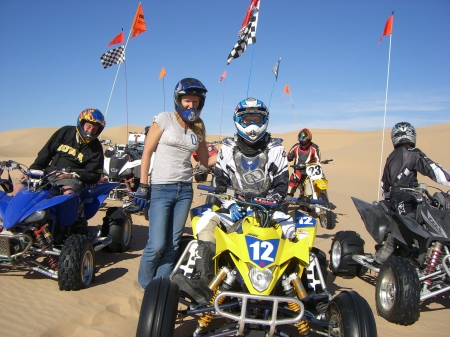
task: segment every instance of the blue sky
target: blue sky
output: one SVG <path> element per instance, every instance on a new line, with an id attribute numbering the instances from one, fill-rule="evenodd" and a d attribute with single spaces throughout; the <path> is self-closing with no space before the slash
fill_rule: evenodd
<path id="1" fill-rule="evenodd" d="M 126 52 L 126 64 L 121 65 L 113 91 L 113 85 L 118 65 L 103 69 L 99 57 L 112 47 L 106 45 L 123 29 L 127 38 L 139 2 L 126 0 L 97 1 L 87 0 L 69 1 L 1 0 L 0 5 L 0 36 L 2 43 L 0 55 L 0 110 L 2 118 L 0 131 L 39 127 L 73 125 L 79 112 L 88 107 L 95 107 L 106 113 L 107 127 L 122 125 L 149 125 L 154 115 L 164 110 L 173 111 L 173 90 L 177 82 L 184 77 L 197 77 L 209 89 L 202 115 L 209 134 L 232 134 L 235 130 L 232 118 L 235 105 L 248 95 L 260 99 L 270 106 L 270 131 L 274 133 L 294 131 L 301 127 L 343 129 L 363 131 L 383 128 L 387 80 L 390 36 L 384 37 L 380 46 L 378 42 L 388 17 L 395 10 L 394 18 L 386 116 L 387 129 L 399 121 L 409 121 L 417 127 L 450 122 L 450 1 L 446 0 L 353 0 L 339 1 L 261 0 L 256 44 L 250 45 L 241 57 L 227 65 L 227 56 L 238 39 L 237 34 L 250 0 L 142 1 L 147 31 L 129 41 Z M 277 82 L 271 68 L 281 56 L 279 75 Z M 292 94 L 281 99 L 286 82 Z M 158 77 L 163 65 L 167 74 L 161 81 Z M 223 82 L 218 82 L 225 69 L 228 75 Z"/>

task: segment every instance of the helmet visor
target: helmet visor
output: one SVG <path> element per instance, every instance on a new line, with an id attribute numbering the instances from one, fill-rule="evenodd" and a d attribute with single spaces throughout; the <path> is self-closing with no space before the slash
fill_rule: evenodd
<path id="1" fill-rule="evenodd" d="M 259 113 L 246 113 L 241 116 L 241 120 L 243 124 L 248 125 L 249 125 L 253 122 L 254 124 L 259 125 L 263 123 L 264 117 L 264 116 Z"/>

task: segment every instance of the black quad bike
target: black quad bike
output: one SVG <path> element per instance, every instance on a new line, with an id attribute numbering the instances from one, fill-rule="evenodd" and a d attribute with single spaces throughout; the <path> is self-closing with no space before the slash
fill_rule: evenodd
<path id="1" fill-rule="evenodd" d="M 418 205 L 414 219 L 409 217 L 403 216 L 393 211 L 388 201 L 382 200 L 371 204 L 353 197 L 351 197 L 364 223 L 366 229 L 376 242 L 375 251 L 379 250 L 386 236 L 390 232 L 394 239 L 394 251 L 390 258 L 381 265 L 376 264 L 372 254 L 364 252 L 364 240 L 354 231 L 338 231 L 333 239 L 330 254 L 330 268 L 333 274 L 345 277 L 363 276 L 369 269 L 377 273 L 375 294 L 377 311 L 380 316 L 393 323 L 404 325 L 410 325 L 417 321 L 420 315 L 419 304 L 423 301 L 444 293 L 450 291 L 450 197 L 448 193 L 438 192 L 431 195 L 427 189 L 426 184 L 421 184 L 416 188 L 401 188 L 415 194 Z"/>

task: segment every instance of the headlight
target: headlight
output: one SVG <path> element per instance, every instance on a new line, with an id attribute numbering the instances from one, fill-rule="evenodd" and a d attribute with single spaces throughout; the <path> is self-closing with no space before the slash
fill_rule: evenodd
<path id="1" fill-rule="evenodd" d="M 251 267 L 249 273 L 249 277 L 251 281 L 254 288 L 260 292 L 261 292 L 265 291 L 268 287 L 273 278 L 273 276 L 272 271 L 268 269 L 262 270 L 259 269 L 255 267 Z"/>
<path id="2" fill-rule="evenodd" d="M 38 222 L 44 219 L 46 215 L 48 210 L 38 210 L 25 219 L 24 223 L 27 223 Z"/>

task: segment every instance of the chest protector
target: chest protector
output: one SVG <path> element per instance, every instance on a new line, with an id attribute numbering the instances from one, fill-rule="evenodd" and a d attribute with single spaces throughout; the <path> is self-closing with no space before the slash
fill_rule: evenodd
<path id="1" fill-rule="evenodd" d="M 232 184 L 238 193 L 246 197 L 262 196 L 269 189 L 270 183 L 270 175 L 265 173 L 265 168 L 268 158 L 266 151 L 260 153 L 256 156 L 252 157 L 247 157 L 242 153 L 235 150 L 233 154 L 235 165 L 236 163 L 236 169 L 235 174 L 231 176 Z"/>

